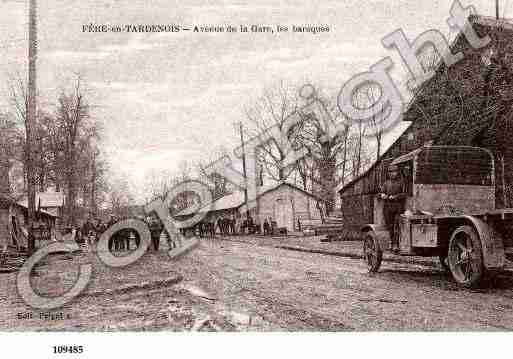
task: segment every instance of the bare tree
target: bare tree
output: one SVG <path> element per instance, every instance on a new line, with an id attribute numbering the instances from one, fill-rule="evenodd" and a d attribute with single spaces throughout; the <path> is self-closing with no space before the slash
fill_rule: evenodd
<path id="1" fill-rule="evenodd" d="M 0 114 L 0 174 L 1 172 L 0 181 L 0 194 L 12 194 L 12 190 L 9 175 L 13 162 L 16 158 L 18 150 L 18 133 L 15 121 L 6 114 Z"/>
<path id="2" fill-rule="evenodd" d="M 157 199 L 164 201 L 175 182 L 174 175 L 170 171 L 164 170 L 153 170 L 147 175 L 147 180 L 145 184 L 145 203 L 149 203 Z"/>
<path id="3" fill-rule="evenodd" d="M 270 128 L 277 127 L 280 131 L 284 130 L 289 117 L 297 112 L 298 101 L 295 89 L 288 88 L 282 81 L 274 88 L 265 90 L 263 96 L 259 98 L 250 106 L 246 107 L 245 112 L 247 120 L 247 133 L 250 138 L 260 135 Z M 267 175 L 271 178 L 278 181 L 284 181 L 291 176 L 292 170 L 287 170 L 281 166 L 287 155 L 281 140 L 274 138 L 259 148 L 257 160 L 264 169 Z"/>
<path id="4" fill-rule="evenodd" d="M 297 170 L 306 190 L 310 185 L 310 191 L 318 195 L 325 201 L 327 211 L 330 212 L 334 209 L 334 189 L 343 178 L 344 174 L 339 179 L 340 168 L 345 169 L 347 158 L 347 149 L 349 129 L 348 123 L 339 111 L 335 101 L 326 96 L 317 93 L 317 100 L 326 111 L 327 119 L 316 118 L 313 114 L 301 114 L 303 118 L 294 129 L 295 134 L 291 141 L 298 147 L 305 147 L 308 151 L 308 156 L 297 162 Z M 328 136 L 325 126 L 325 121 L 332 121 L 337 124 L 346 123 L 344 127 L 336 133 Z"/>
<path id="5" fill-rule="evenodd" d="M 100 205 L 106 201 L 106 194 L 108 187 L 106 180 L 107 165 L 104 159 L 102 158 L 100 150 L 95 143 L 89 143 L 82 152 L 82 158 L 81 162 L 83 165 L 80 170 L 83 174 L 81 177 L 82 191 L 83 201 L 91 212 L 98 213 Z"/>
<path id="6" fill-rule="evenodd" d="M 174 188 L 178 185 L 182 185 L 179 189 L 180 193 L 182 192 L 193 193 L 193 191 L 187 191 L 188 182 L 193 180 L 193 168 L 188 161 L 181 161 L 178 165 L 176 170 L 155 170 L 151 171 L 145 184 L 145 202 L 149 203 L 157 199 L 163 201 L 169 200 L 169 195 Z M 187 207 L 192 200 L 189 196 L 182 196 L 179 194 L 175 200 L 179 202 L 179 206 Z"/>
<path id="7" fill-rule="evenodd" d="M 20 160 L 24 163 L 23 169 L 24 173 L 23 177 L 24 189 L 27 190 L 27 169 L 28 151 L 26 137 L 26 123 L 28 104 L 28 94 L 26 85 L 20 76 L 15 76 L 10 79 L 9 83 L 10 101 L 13 117 L 18 129 L 18 143 L 21 149 L 19 155 Z"/>
<path id="8" fill-rule="evenodd" d="M 88 130 L 90 116 L 89 115 L 89 106 L 85 97 L 83 86 L 80 76 L 77 76 L 71 91 L 62 91 L 58 99 L 56 119 L 60 128 L 63 141 L 64 165 L 64 177 L 67 193 L 67 204 L 68 224 L 74 225 L 77 219 L 75 214 L 78 193 L 77 174 L 77 169 L 79 165 L 79 143 L 81 138 Z"/>
<path id="9" fill-rule="evenodd" d="M 233 190 L 233 185 L 228 181 L 226 177 L 218 173 L 209 171 L 208 166 L 212 163 L 221 158 L 227 156 L 228 150 L 224 147 L 221 146 L 208 153 L 205 159 L 201 160 L 196 163 L 196 169 L 199 180 L 208 186 L 212 194 L 212 198 L 215 200 L 224 196 L 232 192 Z"/>
<path id="10" fill-rule="evenodd" d="M 116 178 L 111 178 L 109 186 L 108 195 L 108 202 L 111 210 L 113 214 L 119 217 L 125 217 L 130 215 L 130 207 L 134 202 L 133 196 L 131 194 L 128 182 L 126 178 L 117 176 Z"/>
<path id="11" fill-rule="evenodd" d="M 368 123 L 364 125 L 361 123 L 357 126 L 358 128 L 359 141 L 361 140 L 360 135 L 373 137 L 376 142 L 376 160 L 379 160 L 382 153 L 383 140 L 383 136 L 387 126 L 387 117 L 386 110 L 382 105 L 371 117 Z M 366 109 L 376 106 L 379 100 L 380 100 L 381 92 L 380 86 L 376 84 L 368 84 L 368 85 L 361 87 L 355 97 L 356 102 L 358 107 Z M 358 155 L 359 161 L 358 161 L 361 165 L 361 151 Z M 361 142 L 358 142 L 358 148 L 361 149 Z"/>
<path id="12" fill-rule="evenodd" d="M 74 210 L 79 203 L 83 207 L 82 212 L 88 208 L 97 211 L 98 205 L 105 198 L 105 164 L 102 160 L 98 145 L 99 131 L 98 124 L 89 116 L 89 105 L 85 99 L 81 78 L 78 76 L 73 84 L 73 88 L 62 91 L 58 99 L 55 113 L 40 107 L 33 125 L 32 145 L 30 158 L 34 174 L 34 182 L 38 191 L 43 192 L 52 187 L 56 190 L 65 192 L 67 206 L 65 214 L 69 224 L 74 224 L 78 213 Z M 28 102 L 25 82 L 19 77 L 13 77 L 9 83 L 9 89 L 11 105 L 11 112 L 2 117 L 8 118 L 9 128 L 10 136 L 3 136 L 6 132 L 2 128 L 2 139 L 0 143 L 5 145 L 0 147 L 8 149 L 9 165 L 19 163 L 23 164 L 23 187 L 16 190 L 22 195 L 26 195 L 27 189 L 27 171 L 29 158 L 26 137 L 26 118 Z"/>

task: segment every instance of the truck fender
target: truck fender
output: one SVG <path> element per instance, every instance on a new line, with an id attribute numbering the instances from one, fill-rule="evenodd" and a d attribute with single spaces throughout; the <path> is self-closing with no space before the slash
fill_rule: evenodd
<path id="1" fill-rule="evenodd" d="M 379 246 L 382 251 L 391 250 L 391 238 L 390 233 L 386 226 L 382 225 L 372 224 L 366 224 L 361 230 L 362 233 L 372 232 L 376 236 Z"/>
<path id="2" fill-rule="evenodd" d="M 499 269 L 505 266 L 505 251 L 502 236 L 490 225 L 478 218 L 471 216 L 464 216 L 462 217 L 471 222 L 478 233 L 481 243 L 483 255 L 483 263 L 486 269 Z"/>

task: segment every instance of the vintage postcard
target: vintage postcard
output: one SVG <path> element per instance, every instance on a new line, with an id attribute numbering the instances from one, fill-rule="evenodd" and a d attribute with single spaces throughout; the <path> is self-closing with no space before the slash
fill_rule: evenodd
<path id="1" fill-rule="evenodd" d="M 268 332 L 374 332 L 500 332 L 513 330 L 513 19 L 513 0 L 224 1 L 114 0 L 4 0 L 0 2 L 0 332 L 6 335 L 22 332 L 73 332 L 73 342 L 50 338 L 42 355 L 86 355 L 90 349 L 83 340 L 90 332 L 131 336 L 145 331 L 147 337 L 199 332 L 251 332 L 255 341 Z"/>

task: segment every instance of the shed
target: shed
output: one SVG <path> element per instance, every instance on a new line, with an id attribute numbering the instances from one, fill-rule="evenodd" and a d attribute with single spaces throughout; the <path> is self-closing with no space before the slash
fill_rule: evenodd
<path id="1" fill-rule="evenodd" d="M 5 250 L 10 242 L 11 232 L 9 221 L 10 221 L 10 210 L 15 203 L 15 201 L 9 197 L 5 195 L 0 195 L 0 250 Z"/>
<path id="2" fill-rule="evenodd" d="M 0 249 L 4 250 L 10 247 L 14 247 L 18 249 L 27 248 L 27 230 L 26 226 L 28 213 L 28 207 L 22 202 L 18 202 L 6 195 L 0 195 Z M 45 230 L 38 232 L 42 236 L 38 236 L 37 240 L 45 240 L 50 239 L 55 228 L 57 216 L 45 210 L 36 208 L 36 219 L 35 226 Z"/>
<path id="3" fill-rule="evenodd" d="M 298 221 L 317 219 L 321 219 L 320 208 L 321 199 L 310 193 L 298 187 L 286 182 L 280 182 L 259 187 L 256 202 L 256 206 L 250 210 L 250 214 L 257 224 L 262 224 L 266 218 L 276 221 L 278 227 L 283 227 L 290 231 L 298 230 Z M 205 213 L 205 221 L 214 221 L 218 218 L 224 216 L 233 216 L 240 219 L 244 210 L 245 200 L 243 191 L 236 191 L 202 207 L 200 209 L 188 208 L 178 213 L 175 217 L 178 219 L 189 217 L 196 213 Z"/>
<path id="4" fill-rule="evenodd" d="M 55 217 L 61 218 L 63 213 L 62 213 L 64 206 L 64 194 L 61 192 L 37 192 L 35 198 L 36 208 L 39 208 Z M 26 198 L 19 202 L 18 203 L 26 208 L 28 205 L 28 201 Z"/>

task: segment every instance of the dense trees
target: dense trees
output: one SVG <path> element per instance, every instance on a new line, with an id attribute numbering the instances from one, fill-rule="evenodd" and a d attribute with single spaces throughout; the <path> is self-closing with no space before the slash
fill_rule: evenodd
<path id="1" fill-rule="evenodd" d="M 377 119 L 368 123 L 355 123 L 345 118 L 337 107 L 335 94 L 327 95 L 312 87 L 318 105 L 322 108 L 321 112 L 307 110 L 307 100 L 299 95 L 299 88 L 287 86 L 282 81 L 275 87 L 264 91 L 262 95 L 243 109 L 247 119 L 243 122 L 244 142 L 260 136 L 270 128 L 277 128 L 286 138 L 267 137 L 257 150 L 257 174 L 260 178 L 258 182 L 287 181 L 323 199 L 328 213 L 335 209 L 336 188 L 363 173 L 382 152 L 384 127 Z M 193 164 L 183 160 L 175 170 L 164 169 L 154 170 L 147 176 L 144 193 L 146 203 L 156 199 L 165 200 L 172 189 L 179 184 L 185 184 L 180 195 L 176 196 L 170 205 L 172 212 L 177 212 L 193 204 L 197 199 L 193 192 L 187 191 L 186 182 L 197 179 L 207 186 L 214 200 L 233 192 L 237 188 L 220 173 L 210 173 L 209 164 L 227 156 L 229 150 L 221 146 L 204 154 L 203 159 Z M 307 155 L 286 169 L 282 165 L 290 150 L 284 144 L 287 140 L 295 149 L 306 148 Z M 366 88 L 359 98 L 360 106 L 370 106 L 380 97 L 374 88 Z M 327 137 L 326 120 L 340 125 L 337 133 Z M 236 133 L 240 129 L 237 123 Z"/>
<path id="2" fill-rule="evenodd" d="M 42 192 L 50 189 L 63 192 L 66 198 L 65 223 L 70 225 L 77 224 L 78 217 L 87 211 L 97 212 L 104 201 L 107 188 L 106 177 L 106 163 L 100 150 L 100 132 L 99 123 L 90 115 L 90 108 L 81 77 L 76 77 L 71 86 L 62 90 L 57 99 L 55 106 L 40 107 L 36 120 L 34 138 L 31 150 L 37 190 Z M 15 177 L 15 181 L 9 181 L 10 176 L 5 176 L 8 182 L 3 186 L 13 195 L 23 196 L 26 192 L 27 187 L 26 170 L 18 175 L 11 169 L 19 164 L 24 170 L 27 163 L 27 151 L 25 125 L 24 127 L 27 106 L 26 87 L 22 80 L 16 79 L 10 85 L 11 108 L 0 114 L 0 164 L 3 172 L 8 173 Z M 24 183 L 21 187 L 12 182 Z"/>
<path id="3" fill-rule="evenodd" d="M 256 100 L 245 108 L 247 137 L 251 138 L 260 136 L 270 128 L 276 127 L 282 132 L 286 130 L 287 122 L 288 118 L 297 113 L 298 105 L 298 101 L 297 91 L 281 82 L 274 88 L 266 89 L 261 97 Z M 277 181 L 284 181 L 290 178 L 292 174 L 292 170 L 282 167 L 282 163 L 285 159 L 287 155 L 282 139 L 273 137 L 270 141 L 268 141 L 260 147 L 257 156 L 258 162 L 263 168 L 267 176 Z M 289 136 L 294 137 L 298 136 L 298 131 L 292 131 Z M 290 138 L 292 143 L 295 138 Z"/>
<path id="4" fill-rule="evenodd" d="M 295 124 L 287 133 L 287 140 L 297 149 L 306 147 L 307 155 L 290 168 L 282 168 L 281 164 L 287 155 L 282 139 L 275 139 L 262 146 L 257 159 L 264 170 L 266 177 L 274 180 L 289 181 L 323 199 L 329 213 L 335 208 L 335 187 L 358 175 L 370 165 L 371 139 L 376 139 L 378 143 L 378 151 L 381 151 L 383 131 L 378 122 L 367 124 L 362 123 L 354 124 L 343 116 L 338 109 L 334 96 L 327 95 L 310 86 L 320 111 L 310 111 L 306 105 L 308 100 L 295 95 L 299 89 L 286 87 L 282 82 L 274 89 L 267 90 L 253 105 L 246 108 L 248 136 L 257 136 L 271 126 L 276 126 L 282 131 L 290 122 L 290 117 L 295 116 Z M 326 136 L 326 121 L 342 125 L 337 133 L 332 136 Z M 367 106 L 376 100 L 374 93 L 368 92 L 365 99 Z"/>

